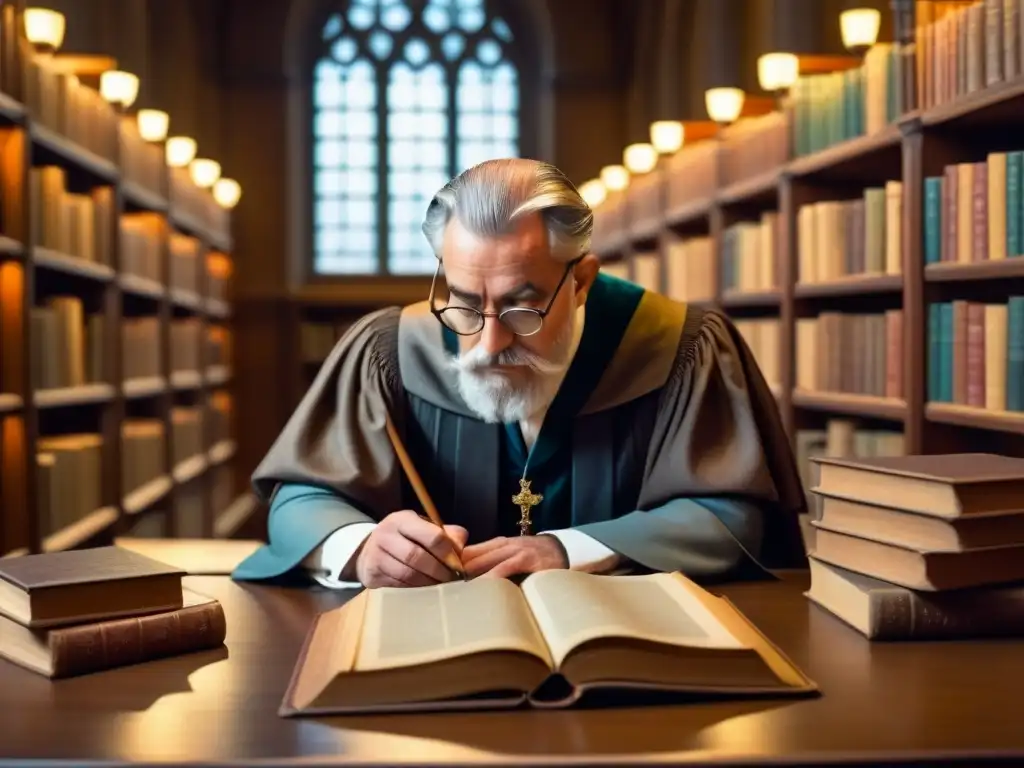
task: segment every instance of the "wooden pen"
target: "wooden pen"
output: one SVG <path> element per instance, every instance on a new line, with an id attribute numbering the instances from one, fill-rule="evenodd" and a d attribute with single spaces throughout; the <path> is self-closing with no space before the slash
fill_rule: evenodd
<path id="1" fill-rule="evenodd" d="M 392 421 L 389 414 L 385 414 L 385 426 L 390 439 L 405 473 L 429 519 L 444 531 L 444 525 L 436 508 L 432 501 L 422 480 L 402 442 Z M 454 551 L 443 559 L 444 564 L 458 577 L 465 580 L 466 576 L 459 558 Z"/>

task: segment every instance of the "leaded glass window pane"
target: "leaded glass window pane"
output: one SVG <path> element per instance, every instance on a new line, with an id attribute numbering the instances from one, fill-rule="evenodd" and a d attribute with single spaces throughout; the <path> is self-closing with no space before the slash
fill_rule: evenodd
<path id="1" fill-rule="evenodd" d="M 519 74 L 507 53 L 515 41 L 506 21 L 492 14 L 485 0 L 339 0 L 336 12 L 330 14 L 321 30 L 322 50 L 313 72 L 312 97 L 313 242 L 315 271 L 322 274 L 388 273 L 403 274 L 432 272 L 436 261 L 420 228 L 430 197 L 453 176 L 481 160 L 519 155 Z"/>

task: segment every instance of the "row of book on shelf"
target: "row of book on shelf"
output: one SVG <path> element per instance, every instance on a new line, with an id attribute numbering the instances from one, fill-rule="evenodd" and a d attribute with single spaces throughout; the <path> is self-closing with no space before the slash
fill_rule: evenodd
<path id="1" fill-rule="evenodd" d="M 893 125 L 901 116 L 918 109 L 929 110 L 1017 79 L 1024 73 L 1020 23 L 1022 0 L 919 0 L 915 3 L 916 25 L 914 46 L 877 42 L 856 65 L 835 71 L 801 75 L 782 101 L 780 110 L 763 115 L 742 119 L 719 132 L 717 141 L 690 142 L 667 161 L 664 177 L 640 177 L 621 195 L 610 195 L 598 210 L 596 241 L 613 239 L 625 225 L 625 206 L 638 218 L 648 220 L 658 216 L 662 198 L 669 210 L 677 210 L 697 201 L 713 197 L 721 188 L 774 171 L 791 161 L 861 136 L 878 135 Z M 659 184 L 668 187 L 663 199 Z"/>
<path id="2" fill-rule="evenodd" d="M 172 455 L 167 456 L 165 450 L 166 422 L 156 418 L 128 418 L 121 424 L 122 496 L 127 496 L 170 472 L 171 468 L 196 457 L 204 456 L 209 449 L 231 439 L 231 400 L 225 392 L 215 392 L 207 399 L 205 405 L 177 405 L 170 410 L 170 419 Z M 71 526 L 104 506 L 103 469 L 105 465 L 103 436 L 97 433 L 71 433 L 42 436 L 37 441 L 37 511 L 40 530 L 45 537 Z"/>
<path id="3" fill-rule="evenodd" d="M 193 184 L 185 168 L 167 168 L 163 147 L 159 144 L 142 140 L 135 119 L 126 119 L 93 88 L 86 86 L 72 73 L 62 71 L 56 60 L 43 57 L 33 57 L 25 60 L 22 70 L 24 103 L 34 122 L 109 162 L 117 161 L 122 178 L 153 194 L 162 195 L 169 189 L 173 209 L 177 215 L 187 217 L 218 237 L 227 235 L 229 213 L 215 202 L 209 192 Z"/>
<path id="4" fill-rule="evenodd" d="M 53 295 L 31 309 L 31 330 L 32 348 L 30 358 L 34 387 L 40 389 L 68 388 L 105 381 L 105 316 L 96 312 L 86 314 L 83 299 L 72 295 Z M 223 324 L 210 325 L 198 317 L 171 318 L 169 332 L 171 371 L 197 371 L 212 366 L 227 366 L 231 361 L 230 332 Z M 125 317 L 121 322 L 122 350 L 125 379 L 161 376 L 162 337 L 160 317 Z"/>
<path id="5" fill-rule="evenodd" d="M 31 241 L 44 248 L 93 263 L 110 266 L 113 249 L 110 239 L 113 210 L 113 187 L 96 185 L 88 193 L 70 192 L 67 188 L 67 171 L 59 166 L 38 166 L 32 168 L 30 176 Z M 202 294 L 218 300 L 226 300 L 226 271 L 213 253 L 208 260 L 205 279 L 201 276 L 203 246 L 195 236 L 167 230 L 166 216 L 153 212 L 126 212 L 121 214 L 118 223 L 120 272 L 163 284 L 164 239 L 167 239 L 169 286 L 179 290 Z"/>

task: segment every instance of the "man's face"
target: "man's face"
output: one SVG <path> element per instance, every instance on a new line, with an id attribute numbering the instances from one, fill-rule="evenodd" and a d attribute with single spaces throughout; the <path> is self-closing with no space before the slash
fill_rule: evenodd
<path id="1" fill-rule="evenodd" d="M 566 369 L 570 358 L 576 310 L 583 302 L 597 269 L 597 260 L 589 256 L 566 278 L 552 304 L 552 298 L 568 265 L 552 258 L 543 219 L 538 213 L 521 220 L 513 231 L 498 238 L 480 238 L 466 230 L 456 219 L 447 226 L 442 251 L 444 271 L 450 294 L 449 305 L 470 307 L 490 314 L 514 307 L 528 307 L 543 310 L 551 305 L 540 332 L 529 336 L 518 336 L 496 317 L 487 317 L 480 333 L 459 337 L 460 354 L 455 364 L 459 374 L 459 386 L 468 404 L 487 421 L 513 421 L 525 418 L 549 401 L 557 389 L 558 375 Z"/>

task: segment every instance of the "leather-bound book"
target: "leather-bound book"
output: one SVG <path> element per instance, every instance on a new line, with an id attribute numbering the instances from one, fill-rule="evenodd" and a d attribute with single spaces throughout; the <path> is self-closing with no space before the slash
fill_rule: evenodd
<path id="1" fill-rule="evenodd" d="M 214 599 L 185 590 L 184 606 L 176 610 L 135 617 L 114 619 L 43 630 L 33 630 L 0 615 L 0 656 L 30 670 L 50 678 L 64 678 L 220 647 L 226 636 L 225 616 L 221 604 Z"/>
<path id="2" fill-rule="evenodd" d="M 42 628 L 179 609 L 183 604 L 182 578 L 184 570 L 119 547 L 98 547 L 70 551 L 30 555 L 0 560 L 0 613 L 27 627 Z"/>
<path id="3" fill-rule="evenodd" d="M 986 637 L 1024 637 L 1024 585 L 1019 584 L 935 593 L 924 593 L 899 586 L 820 561 L 812 555 L 809 560 L 811 583 L 807 598 L 872 640 L 915 640 L 970 639 Z"/>

